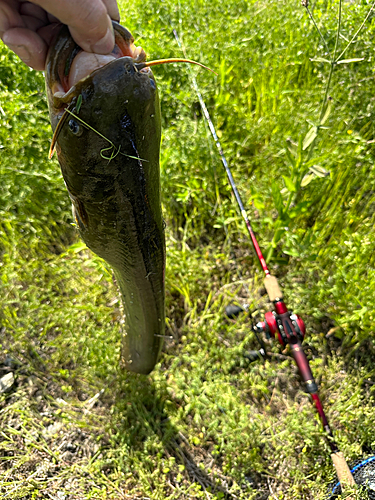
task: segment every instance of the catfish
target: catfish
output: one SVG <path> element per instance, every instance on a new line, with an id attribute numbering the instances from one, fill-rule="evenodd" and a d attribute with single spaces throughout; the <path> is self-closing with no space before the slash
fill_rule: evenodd
<path id="1" fill-rule="evenodd" d="M 157 363 L 165 330 L 165 239 L 161 205 L 160 172 L 159 160 L 161 135 L 161 118 L 157 86 L 151 70 L 144 64 L 145 52 L 134 45 L 134 39 L 128 30 L 114 21 L 115 48 L 109 56 L 86 53 L 74 42 L 66 26 L 62 27 L 48 53 L 45 74 L 50 120 L 54 132 L 52 151 L 56 150 L 63 177 L 72 203 L 74 218 L 81 237 L 88 247 L 111 266 L 120 292 L 124 314 L 121 359 L 124 366 L 132 372 L 148 374 Z"/>

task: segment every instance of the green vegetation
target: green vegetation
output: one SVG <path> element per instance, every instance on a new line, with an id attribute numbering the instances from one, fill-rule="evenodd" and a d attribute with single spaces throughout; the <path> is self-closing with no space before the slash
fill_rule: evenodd
<path id="1" fill-rule="evenodd" d="M 249 317 L 242 316 L 235 322 L 225 318 L 224 309 L 231 301 L 248 304 L 255 322 L 271 307 L 262 293 L 262 279 L 223 170 L 192 89 L 188 71 L 194 72 L 269 264 L 283 286 L 288 303 L 307 323 L 306 349 L 321 390 L 322 399 L 339 444 L 350 462 L 375 448 L 374 375 L 375 336 L 373 326 L 375 305 L 374 230 L 374 78 L 373 61 L 374 13 L 341 59 L 364 59 L 333 65 L 366 17 L 371 5 L 363 0 L 344 2 L 339 37 L 337 33 L 338 0 L 317 0 L 311 8 L 325 43 L 298 2 L 238 0 L 174 1 L 137 0 L 131 4 L 121 2 L 123 22 L 152 59 L 182 56 L 171 30 L 176 27 L 190 57 L 216 70 L 218 77 L 200 69 L 177 65 L 155 67 L 163 114 L 162 173 L 164 215 L 167 225 L 167 336 L 161 361 L 148 378 L 119 372 L 119 312 L 116 291 L 109 268 L 80 243 L 72 223 L 70 204 L 56 160 L 47 161 L 51 137 L 42 74 L 31 71 L 0 45 L 0 323 L 1 333 L 0 376 L 11 370 L 17 375 L 13 391 L 0 395 L 0 493 L 6 499 L 307 499 L 324 499 L 334 475 L 328 447 L 313 408 L 302 387 L 292 359 L 275 344 L 266 344 L 272 360 L 248 365 L 242 351 L 258 348 Z"/>

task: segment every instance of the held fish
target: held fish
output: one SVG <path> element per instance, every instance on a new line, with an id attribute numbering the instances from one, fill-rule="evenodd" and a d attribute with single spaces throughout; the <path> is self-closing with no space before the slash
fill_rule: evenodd
<path id="1" fill-rule="evenodd" d="M 133 36 L 123 27 L 113 21 L 116 46 L 111 55 L 107 56 L 86 53 L 75 44 L 66 27 L 62 28 L 48 54 L 46 69 L 46 84 L 50 118 L 54 134 L 52 149 L 56 150 L 63 177 L 73 206 L 73 212 L 81 237 L 90 249 L 109 263 L 113 270 L 122 300 L 125 320 L 122 344 L 122 361 L 127 369 L 134 372 L 148 374 L 157 362 L 165 329 L 165 295 L 164 282 L 165 260 L 165 241 L 160 196 L 160 179 L 159 156 L 161 133 L 160 107 L 155 79 L 145 60 L 144 50 L 134 47 Z"/>

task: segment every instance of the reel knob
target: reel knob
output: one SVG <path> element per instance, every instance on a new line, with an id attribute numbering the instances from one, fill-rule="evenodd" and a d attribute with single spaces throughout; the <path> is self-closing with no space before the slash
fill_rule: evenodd
<path id="1" fill-rule="evenodd" d="M 228 318 L 232 319 L 236 318 L 239 314 L 245 311 L 246 310 L 242 307 L 238 305 L 235 305 L 231 304 L 225 307 L 225 313 Z"/>

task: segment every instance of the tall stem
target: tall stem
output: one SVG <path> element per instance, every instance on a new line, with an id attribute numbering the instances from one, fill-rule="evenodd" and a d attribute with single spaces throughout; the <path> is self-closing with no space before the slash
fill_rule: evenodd
<path id="1" fill-rule="evenodd" d="M 336 57 L 338 46 L 340 34 L 341 27 L 342 7 L 342 0 L 339 1 L 338 16 L 338 22 L 336 36 L 335 45 L 333 55 L 331 59 L 330 69 L 326 86 L 324 96 L 322 102 L 319 120 L 319 125 L 322 120 L 324 115 L 330 87 L 333 73 L 334 69 L 336 65 Z M 309 150 L 307 158 L 307 162 L 311 159 L 313 152 L 316 140 L 316 136 L 309 148 Z"/>
<path id="2" fill-rule="evenodd" d="M 350 46 L 354 41 L 360 32 L 363 28 L 372 11 L 373 11 L 375 7 L 375 3 L 374 1 L 366 16 L 358 30 L 356 32 L 351 39 L 348 44 L 345 48 L 340 54 L 337 58 L 337 61 L 339 61 L 343 56 L 349 48 Z"/>
<path id="3" fill-rule="evenodd" d="M 313 24 L 315 28 L 319 34 L 322 41 L 326 49 L 329 56 L 330 59 L 331 57 L 331 56 L 329 48 L 326 41 L 317 24 L 313 15 L 308 6 L 306 6 L 306 9 Z"/>
<path id="4" fill-rule="evenodd" d="M 342 0 L 339 1 L 338 18 L 338 23 L 336 37 L 335 45 L 333 55 L 331 62 L 330 70 L 326 87 L 321 109 L 320 117 L 319 121 L 321 121 L 324 115 L 326 103 L 327 102 L 328 94 L 331 82 L 333 72 L 337 62 L 336 59 L 341 27 L 342 7 Z"/>

